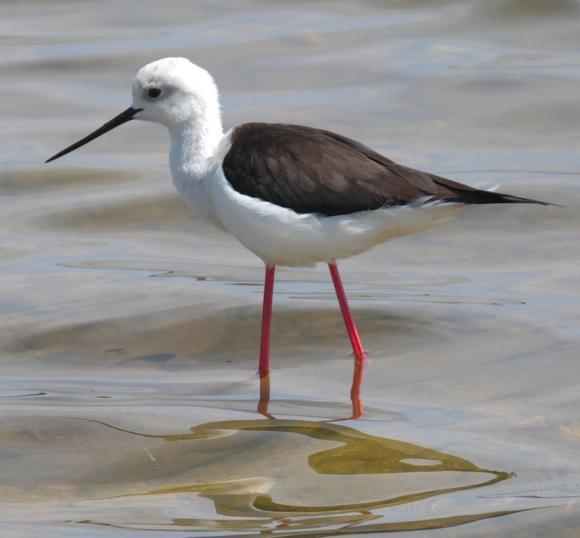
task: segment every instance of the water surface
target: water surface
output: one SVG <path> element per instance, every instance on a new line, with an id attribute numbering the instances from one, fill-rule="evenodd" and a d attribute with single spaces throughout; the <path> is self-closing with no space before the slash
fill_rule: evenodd
<path id="1" fill-rule="evenodd" d="M 176 1 L 30 2 L 0 4 L 0 116 L 0 309 L 3 321 L 0 331 L 0 534 L 10 536 L 80 537 L 123 536 L 323 536 L 416 531 L 435 536 L 577 536 L 580 531 L 580 432 L 578 351 L 580 347 L 580 135 L 580 67 L 579 4 L 573 0 L 538 0 L 346 2 Z M 475 207 L 443 226 L 417 236 L 397 239 L 341 264 L 353 311 L 371 360 L 359 388 L 363 418 L 352 420 L 351 384 L 358 379 L 326 268 L 279 270 L 275 297 L 269 418 L 257 412 L 260 387 L 255 375 L 262 276 L 261 263 L 231 238 L 190 214 L 173 190 L 167 168 L 168 137 L 159 126 L 132 123 L 49 166 L 42 161 L 129 106 L 131 80 L 141 64 L 168 55 L 184 55 L 212 71 L 222 91 L 225 127 L 249 120 L 296 122 L 324 127 L 358 139 L 401 162 L 481 186 L 501 185 L 504 191 L 561 203 L 567 207 Z"/>

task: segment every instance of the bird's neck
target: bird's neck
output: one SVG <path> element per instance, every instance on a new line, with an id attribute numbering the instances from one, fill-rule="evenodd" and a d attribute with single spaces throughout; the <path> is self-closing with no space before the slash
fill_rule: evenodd
<path id="1" fill-rule="evenodd" d="M 218 109 L 214 114 L 208 115 L 204 118 L 199 118 L 194 122 L 187 122 L 169 128 L 171 138 L 170 165 L 174 184 L 181 193 L 187 198 L 187 193 L 192 189 L 208 175 L 213 165 L 213 157 L 223 136 L 222 124 Z"/>

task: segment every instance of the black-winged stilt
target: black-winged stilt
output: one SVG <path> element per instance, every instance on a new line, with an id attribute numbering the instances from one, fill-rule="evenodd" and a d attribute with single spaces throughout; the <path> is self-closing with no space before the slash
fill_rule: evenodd
<path id="1" fill-rule="evenodd" d="M 246 123 L 223 133 L 218 91 L 213 79 L 208 72 L 184 58 L 166 58 L 146 65 L 138 72 L 132 87 L 133 105 L 92 133 L 47 160 L 53 161 L 131 119 L 156 122 L 166 126 L 171 136 L 170 166 L 174 184 L 189 205 L 213 224 L 231 233 L 245 246 L 263 260 L 266 265 L 259 364 L 260 377 L 265 380 L 269 373 L 270 328 L 275 270 L 275 266 L 309 266 L 321 261 L 328 264 L 356 361 L 364 360 L 364 350 L 349 309 L 336 261 L 365 251 L 391 238 L 411 234 L 445 221 L 468 204 L 525 203 L 552 205 L 541 201 L 474 188 L 451 180 L 397 164 L 358 142 L 329 131 L 296 125 L 259 123 Z"/>

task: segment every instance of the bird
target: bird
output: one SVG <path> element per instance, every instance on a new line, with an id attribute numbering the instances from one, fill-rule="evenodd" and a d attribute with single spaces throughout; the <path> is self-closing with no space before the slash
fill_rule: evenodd
<path id="1" fill-rule="evenodd" d="M 366 360 L 365 352 L 348 304 L 337 261 L 366 251 L 390 239 L 416 233 L 446 221 L 468 206 L 476 204 L 521 204 L 558 205 L 542 201 L 478 188 L 399 164 L 357 141 L 328 130 L 301 125 L 257 122 L 240 124 L 224 133 L 218 88 L 210 72 L 185 58 L 176 57 L 157 60 L 142 67 L 132 83 L 132 105 L 93 132 L 49 158 L 47 163 L 57 159 L 130 120 L 148 121 L 166 126 L 170 136 L 169 162 L 173 183 L 190 208 L 214 225 L 231 234 L 262 260 L 265 266 L 258 373 L 262 381 L 270 378 L 270 331 L 276 266 L 303 267 L 325 262 L 328 266 L 355 360 L 361 362 Z"/>

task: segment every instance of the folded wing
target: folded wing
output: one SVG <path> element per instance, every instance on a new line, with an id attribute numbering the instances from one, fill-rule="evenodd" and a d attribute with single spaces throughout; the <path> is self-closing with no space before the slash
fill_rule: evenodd
<path id="1" fill-rule="evenodd" d="M 514 203 L 536 203 L 548 205 L 544 202 L 477 189 L 448 179 L 397 164 L 360 143 L 329 131 L 302 126 L 283 124 L 250 123 L 237 126 L 232 132 L 232 145 L 223 162 L 224 174 L 234 189 L 243 194 L 293 210 L 298 213 L 316 213 L 329 216 L 347 214 L 384 207 L 411 204 L 421 199 L 426 199 L 469 204 Z"/>

